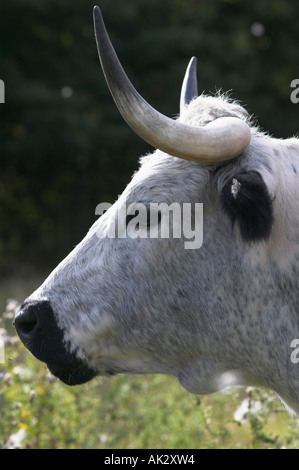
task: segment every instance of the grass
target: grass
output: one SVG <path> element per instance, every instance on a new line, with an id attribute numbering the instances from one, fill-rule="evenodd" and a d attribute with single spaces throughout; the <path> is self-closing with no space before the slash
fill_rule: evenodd
<path id="1" fill-rule="evenodd" d="M 117 376 L 110 379 L 96 379 L 86 385 L 75 387 L 68 387 L 50 377 L 45 366 L 33 358 L 20 343 L 10 325 L 14 307 L 12 302 L 0 320 L 0 333 L 6 337 L 5 363 L 0 365 L 0 448 L 19 448 L 112 449 L 200 449 L 231 448 L 235 449 L 292 448 L 299 448 L 299 422 L 287 414 L 280 402 L 273 394 L 259 390 L 234 389 L 204 397 L 193 396 L 183 390 L 174 378 L 160 375 L 136 376 Z M 239 418 L 235 413 L 239 409 Z M 240 409 L 242 402 L 244 411 Z"/>

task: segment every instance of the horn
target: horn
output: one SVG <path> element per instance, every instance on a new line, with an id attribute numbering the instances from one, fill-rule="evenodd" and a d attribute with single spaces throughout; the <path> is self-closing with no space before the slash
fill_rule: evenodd
<path id="1" fill-rule="evenodd" d="M 197 75 L 196 71 L 197 67 L 197 61 L 196 57 L 192 57 L 188 65 L 182 85 L 180 99 L 180 112 L 182 113 L 186 107 L 194 98 L 198 97 L 198 92 Z"/>
<path id="2" fill-rule="evenodd" d="M 154 147 L 176 157 L 193 161 L 209 163 L 226 161 L 237 156 L 246 148 L 250 141 L 251 134 L 249 126 L 243 121 L 234 117 L 226 117 L 220 118 L 200 128 L 189 126 L 169 118 L 160 113 L 150 106 L 137 92 L 129 80 L 120 63 L 108 36 L 100 9 L 97 5 L 94 9 L 94 25 L 98 52 L 104 75 L 113 98 L 121 114 L 129 125 L 141 138 Z"/>

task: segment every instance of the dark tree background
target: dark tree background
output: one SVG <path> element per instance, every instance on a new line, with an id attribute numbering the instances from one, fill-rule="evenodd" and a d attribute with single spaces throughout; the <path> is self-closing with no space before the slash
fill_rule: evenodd
<path id="1" fill-rule="evenodd" d="M 95 219 L 94 210 L 98 202 L 113 202 L 121 192 L 138 166 L 138 157 L 150 149 L 127 126 L 118 114 L 103 78 L 97 56 L 92 20 L 93 2 L 85 0 L 10 0 L 0 2 L 0 77 L 6 84 L 6 104 L 0 104 L 0 272 L 2 277 L 15 272 L 52 268 L 79 242 Z M 177 114 L 181 83 L 187 63 L 192 55 L 197 55 L 199 63 L 198 71 L 200 91 L 232 90 L 231 95 L 246 104 L 248 110 L 258 116 L 261 126 L 277 137 L 293 136 L 298 130 L 299 105 L 290 102 L 291 81 L 299 76 L 299 0 L 186 0 L 101 0 L 100 4 L 109 33 L 126 70 L 134 85 L 149 102 L 165 114 L 172 116 Z"/>

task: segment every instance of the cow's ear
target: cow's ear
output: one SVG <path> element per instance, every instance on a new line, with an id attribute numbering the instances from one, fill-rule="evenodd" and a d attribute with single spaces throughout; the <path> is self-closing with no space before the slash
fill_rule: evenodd
<path id="1" fill-rule="evenodd" d="M 244 241 L 249 242 L 256 242 L 266 240 L 270 237 L 273 221 L 273 212 L 272 201 L 264 181 L 259 173 L 252 171 L 248 172 L 239 173 L 232 177 L 224 186 L 221 191 L 220 198 L 221 207 L 233 224 L 237 222 L 239 226 L 241 235 Z"/>

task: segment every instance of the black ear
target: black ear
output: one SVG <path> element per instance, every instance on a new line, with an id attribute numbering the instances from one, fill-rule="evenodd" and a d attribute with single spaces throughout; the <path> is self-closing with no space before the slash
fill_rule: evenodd
<path id="1" fill-rule="evenodd" d="M 233 225 L 237 221 L 239 225 L 241 235 L 245 242 L 255 242 L 269 239 L 273 223 L 273 213 L 272 202 L 266 186 L 262 178 L 259 173 L 253 171 L 240 173 L 233 177 L 226 183 L 221 192 L 220 199 L 221 207 L 230 219 Z"/>

